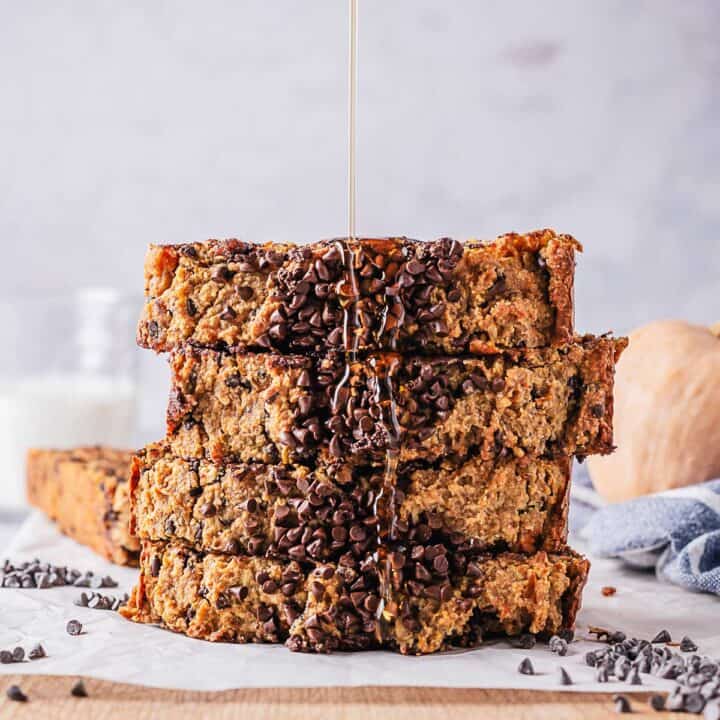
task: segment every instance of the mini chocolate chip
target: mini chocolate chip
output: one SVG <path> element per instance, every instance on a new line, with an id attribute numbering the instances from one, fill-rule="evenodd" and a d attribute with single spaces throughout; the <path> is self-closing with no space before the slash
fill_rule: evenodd
<path id="1" fill-rule="evenodd" d="M 505 379 L 498 377 L 492 379 L 491 386 L 492 390 L 497 393 L 502 392 L 505 387 Z"/>
<path id="2" fill-rule="evenodd" d="M 670 633 L 665 629 L 664 629 L 659 632 L 656 635 L 651 641 L 651 643 L 670 643 L 672 640 Z"/>
<path id="3" fill-rule="evenodd" d="M 78 621 L 73 619 L 68 622 L 66 626 L 66 630 L 69 635 L 73 636 L 77 636 L 81 634 L 83 628 L 82 624 Z"/>
<path id="4" fill-rule="evenodd" d="M 631 704 L 628 698 L 625 695 L 617 694 L 613 696 L 613 699 L 616 713 L 631 713 L 632 711 Z"/>
<path id="5" fill-rule="evenodd" d="M 13 656 L 12 652 L 3 649 L 0 653 L 0 664 L 10 664 L 14 662 Z"/>
<path id="6" fill-rule="evenodd" d="M 6 695 L 9 700 L 16 702 L 26 702 L 28 698 L 18 685 L 11 685 L 6 691 Z"/>
<path id="7" fill-rule="evenodd" d="M 525 657 L 521 662 L 518 667 L 518 673 L 525 675 L 534 675 L 535 673 L 534 668 L 530 659 L 531 658 Z"/>
<path id="8" fill-rule="evenodd" d="M 150 568 L 150 572 L 152 577 L 158 577 L 161 567 L 161 560 L 159 556 L 155 555 L 151 558 Z"/>
<path id="9" fill-rule="evenodd" d="M 574 684 L 569 674 L 564 667 L 560 667 L 558 673 L 560 685 L 567 686 Z"/>
<path id="10" fill-rule="evenodd" d="M 220 319 L 225 321 L 230 322 L 236 319 L 237 315 L 235 311 L 232 307 L 226 306 L 219 315 Z"/>
<path id="11" fill-rule="evenodd" d="M 243 383 L 241 378 L 238 373 L 234 373 L 225 379 L 225 385 L 230 388 L 235 388 L 240 387 Z"/>
<path id="12" fill-rule="evenodd" d="M 233 595 L 237 600 L 242 601 L 246 599 L 249 593 L 248 587 L 244 586 L 233 586 L 228 589 L 231 595 Z"/>
<path id="13" fill-rule="evenodd" d="M 603 417 L 605 413 L 605 409 L 603 404 L 593 404 L 590 408 L 590 412 L 595 418 L 599 418 Z"/>
<path id="14" fill-rule="evenodd" d="M 219 283 L 223 283 L 228 281 L 232 276 L 227 266 L 223 265 L 219 265 L 214 268 L 211 273 L 211 278 L 215 281 Z"/>
<path id="15" fill-rule="evenodd" d="M 449 568 L 449 564 L 446 555 L 437 555 L 433 561 L 433 568 L 435 572 L 442 575 L 447 574 Z"/>
<path id="16" fill-rule="evenodd" d="M 70 691 L 71 695 L 78 698 L 84 698 L 88 697 L 88 694 L 84 684 L 83 680 L 77 680 L 73 685 Z"/>
<path id="17" fill-rule="evenodd" d="M 685 652 L 696 652 L 698 649 L 697 645 L 687 636 L 684 636 L 681 641 L 679 647 L 680 651 Z"/>
<path id="18" fill-rule="evenodd" d="M 12 654 L 13 662 L 18 663 L 23 662 L 25 656 L 25 652 L 22 647 L 18 646 L 13 649 Z"/>
<path id="19" fill-rule="evenodd" d="M 568 649 L 568 643 L 557 635 L 551 637 L 549 644 L 549 648 L 551 652 L 557 654 L 561 656 L 566 656 Z"/>
<path id="20" fill-rule="evenodd" d="M 46 652 L 41 644 L 36 644 L 30 651 L 28 655 L 30 660 L 35 660 L 40 659 L 46 657 Z"/>
<path id="21" fill-rule="evenodd" d="M 332 456 L 338 458 L 342 457 L 343 452 L 339 437 L 336 433 L 332 438 L 329 444 L 329 450 Z"/>
<path id="22" fill-rule="evenodd" d="M 237 555 L 241 552 L 241 547 L 239 543 L 236 539 L 230 539 L 227 543 L 225 547 L 225 553 L 232 555 Z"/>
<path id="23" fill-rule="evenodd" d="M 703 711 L 706 702 L 704 697 L 698 692 L 691 692 L 686 695 L 684 701 L 684 707 L 687 712 L 694 714 L 698 714 Z"/>
<path id="24" fill-rule="evenodd" d="M 205 503 L 200 506 L 199 511 L 201 516 L 205 518 L 211 517 L 216 514 L 216 509 L 214 505 L 210 503 Z"/>
<path id="25" fill-rule="evenodd" d="M 658 694 L 654 694 L 649 697 L 648 702 L 650 706 L 654 711 L 659 712 L 665 710 L 665 696 Z"/>

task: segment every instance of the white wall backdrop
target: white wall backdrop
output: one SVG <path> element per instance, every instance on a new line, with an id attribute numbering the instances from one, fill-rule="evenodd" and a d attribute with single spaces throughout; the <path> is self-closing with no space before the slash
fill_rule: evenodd
<path id="1" fill-rule="evenodd" d="M 462 238 L 549 226 L 574 234 L 586 247 L 577 279 L 578 327 L 586 331 L 625 330 L 655 317 L 677 316 L 707 323 L 720 318 L 720 3 L 713 0 L 567 0 L 542 3 L 531 0 L 360 0 L 359 194 L 358 229 L 363 234 L 405 234 L 425 238 L 449 234 Z M 0 296 L 31 288 L 58 288 L 102 283 L 141 291 L 143 250 L 149 242 L 175 242 L 227 236 L 303 241 L 346 232 L 346 2 L 342 0 L 192 0 L 98 1 L 0 0 Z M 143 358 L 148 383 L 143 413 L 148 432 L 160 432 L 166 379 L 155 358 Z"/>

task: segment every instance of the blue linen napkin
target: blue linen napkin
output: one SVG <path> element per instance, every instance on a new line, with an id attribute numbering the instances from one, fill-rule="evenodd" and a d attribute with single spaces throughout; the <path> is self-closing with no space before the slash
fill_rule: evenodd
<path id="1" fill-rule="evenodd" d="M 585 467 L 577 466 L 571 498 L 571 531 L 580 533 L 588 541 L 591 553 L 604 557 L 616 557 L 635 567 L 655 569 L 658 577 L 691 590 L 720 594 L 720 479 L 678 489 L 637 498 L 626 502 L 610 505 L 602 505 L 595 495 Z"/>

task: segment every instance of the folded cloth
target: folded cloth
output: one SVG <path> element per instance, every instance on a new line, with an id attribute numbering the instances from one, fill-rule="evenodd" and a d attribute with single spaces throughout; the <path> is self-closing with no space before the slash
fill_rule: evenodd
<path id="1" fill-rule="evenodd" d="M 591 553 L 604 557 L 617 557 L 635 567 L 654 568 L 659 578 L 692 590 L 720 594 L 720 478 L 708 482 L 642 497 L 626 502 L 602 507 L 594 511 L 580 533 L 589 543 Z"/>
<path id="2" fill-rule="evenodd" d="M 571 493 L 568 520 L 569 530 L 571 535 L 579 534 L 598 510 L 607 504 L 595 490 L 587 468 L 587 464 L 575 461 L 572 476 Z"/>

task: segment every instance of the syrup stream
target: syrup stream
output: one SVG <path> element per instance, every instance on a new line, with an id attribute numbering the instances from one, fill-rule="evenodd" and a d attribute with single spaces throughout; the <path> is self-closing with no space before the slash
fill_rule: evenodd
<path id="1" fill-rule="evenodd" d="M 401 358 L 395 356 L 387 363 L 378 358 L 370 358 L 367 363 L 368 381 L 372 378 L 375 388 L 375 401 L 381 409 L 380 421 L 384 427 L 387 445 L 382 486 L 375 499 L 374 512 L 376 517 L 377 549 L 374 557 L 378 570 L 380 589 L 380 603 L 377 613 L 376 637 L 381 644 L 386 635 L 387 623 L 395 617 L 397 610 L 392 599 L 392 570 L 388 543 L 395 538 L 395 495 L 400 429 L 397 419 L 392 387 L 394 371 Z M 356 236 L 356 204 L 357 70 L 358 0 L 349 0 L 348 117 L 348 237 L 336 241 L 346 273 L 338 288 L 338 293 L 343 302 L 343 343 L 345 354 L 345 371 L 335 390 L 334 405 L 337 406 L 340 390 L 349 381 L 352 363 L 357 362 L 361 328 L 359 320 L 360 287 L 357 271 L 362 250 Z M 385 333 L 386 308 L 384 308 L 381 335 Z"/>

